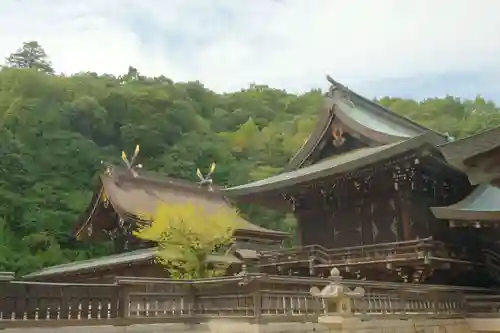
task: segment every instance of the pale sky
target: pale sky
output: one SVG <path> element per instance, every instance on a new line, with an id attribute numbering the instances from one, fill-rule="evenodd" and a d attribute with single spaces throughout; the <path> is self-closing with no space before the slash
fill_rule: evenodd
<path id="1" fill-rule="evenodd" d="M 451 94 L 463 97 L 473 97 L 478 94 L 500 101 L 500 0 L 220 0 L 0 0 L 0 58 L 6 57 L 25 41 L 36 40 L 45 48 L 57 72 L 72 73 L 82 71 L 123 74 L 130 64 L 146 75 L 164 75 L 176 81 L 198 80 L 215 91 L 233 91 L 246 87 L 253 82 L 298 92 L 318 87 L 326 88 L 326 73 L 369 97 L 385 95 L 419 98 Z"/>

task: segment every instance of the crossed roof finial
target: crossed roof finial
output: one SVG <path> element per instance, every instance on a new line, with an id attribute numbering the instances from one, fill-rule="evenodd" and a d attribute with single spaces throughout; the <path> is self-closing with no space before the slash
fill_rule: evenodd
<path id="1" fill-rule="evenodd" d="M 215 162 L 213 162 L 210 167 L 209 173 L 208 174 L 204 176 L 200 170 L 201 169 L 197 168 L 196 173 L 197 176 L 200 180 L 199 184 L 202 185 L 209 185 L 213 183 L 211 176 L 215 170 L 216 165 Z"/>
<path id="2" fill-rule="evenodd" d="M 136 170 L 142 168 L 142 164 L 138 164 L 136 165 L 134 164 L 140 150 L 140 148 L 139 144 L 137 144 L 131 159 L 129 160 L 125 152 L 126 151 L 122 151 L 122 156 L 121 154 L 122 159 L 126 166 L 128 171 L 134 176 L 132 177 L 137 177 L 138 175 Z"/>

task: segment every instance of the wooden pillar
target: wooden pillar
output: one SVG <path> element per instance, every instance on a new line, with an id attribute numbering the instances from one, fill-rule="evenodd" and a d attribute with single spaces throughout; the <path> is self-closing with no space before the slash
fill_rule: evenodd
<path id="1" fill-rule="evenodd" d="M 363 213 L 364 200 L 363 195 L 365 194 L 360 194 L 361 196 L 360 200 L 357 202 L 356 207 L 356 218 L 359 224 L 358 228 L 359 228 L 360 245 L 367 245 L 365 241 L 365 234 L 363 233 L 367 232 L 364 230 L 363 219 L 364 218 Z"/>
<path id="2" fill-rule="evenodd" d="M 412 238 L 410 206 L 408 203 L 408 192 L 411 188 L 409 177 L 408 178 L 409 168 L 404 166 L 394 171 L 392 179 L 394 187 L 393 192 L 393 199 L 394 197 L 393 204 L 394 214 L 393 218 L 399 218 L 398 229 L 402 230 L 395 237 L 400 238 L 401 237 L 403 241 L 409 240 Z"/>
<path id="3" fill-rule="evenodd" d="M 303 245 L 304 247 L 303 232 L 303 225 L 301 217 L 296 211 L 294 215 L 297 223 L 297 230 L 296 230 L 298 246 L 302 247 Z"/>
<path id="4" fill-rule="evenodd" d="M 402 233 L 403 239 L 404 241 L 413 239 L 412 238 L 411 225 L 411 220 L 410 207 L 408 203 L 407 196 L 403 194 L 403 195 L 400 196 L 399 205 L 400 214 L 401 218 Z"/>

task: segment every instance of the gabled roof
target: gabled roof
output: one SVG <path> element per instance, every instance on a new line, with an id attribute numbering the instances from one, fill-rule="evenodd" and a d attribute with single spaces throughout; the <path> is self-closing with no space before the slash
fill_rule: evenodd
<path id="1" fill-rule="evenodd" d="M 231 209 L 230 205 L 218 187 L 214 186 L 202 186 L 196 183 L 181 180 L 163 176 L 156 173 L 141 170 L 139 174 L 135 176 L 125 169 L 117 167 L 111 167 L 100 176 L 102 186 L 100 190 L 101 196 L 105 194 L 114 210 L 123 217 L 140 220 L 143 215 L 154 215 L 159 204 L 163 203 L 167 204 L 190 203 L 204 207 L 209 211 L 216 211 L 222 209 Z M 285 238 L 288 234 L 284 232 L 267 229 L 253 224 L 240 217 L 238 230 L 258 234 L 264 234 L 272 236 Z M 79 234 L 90 220 L 90 216 L 81 222 L 76 230 L 75 235 Z M 99 204 L 99 200 L 94 200 L 94 208 Z M 95 209 L 89 209 L 90 214 L 94 213 Z"/>
<path id="2" fill-rule="evenodd" d="M 299 168 L 318 146 L 324 136 L 328 134 L 330 127 L 335 119 L 340 122 L 348 129 L 372 141 L 378 145 L 388 144 L 418 136 L 428 132 L 433 136 L 436 143 L 444 143 L 446 140 L 445 136 L 431 130 L 395 113 L 381 105 L 354 92 L 335 80 L 328 76 L 327 78 L 331 85 L 330 89 L 324 110 L 319 115 L 315 128 L 306 142 L 291 160 L 285 170 L 288 171 Z"/>
<path id="3" fill-rule="evenodd" d="M 500 221 L 500 189 L 488 184 L 483 184 L 474 189 L 472 193 L 462 200 L 455 204 L 445 207 L 432 207 L 431 210 L 436 218 L 442 219 L 455 220 L 491 221 Z"/>
<path id="4" fill-rule="evenodd" d="M 465 168 L 468 161 L 475 156 L 479 155 L 500 147 L 500 126 L 499 126 L 480 133 L 461 139 L 444 144 L 439 147 L 447 162 L 461 169 Z"/>
<path id="5" fill-rule="evenodd" d="M 374 147 L 363 148 L 329 158 L 312 165 L 308 166 L 292 171 L 286 172 L 258 181 L 225 189 L 224 192 L 229 196 L 237 198 L 241 200 L 243 197 L 257 194 L 260 196 L 265 193 L 277 190 L 284 190 L 288 187 L 297 184 L 311 182 L 326 177 L 356 170 L 356 169 L 388 159 L 404 153 L 410 150 L 426 146 L 432 149 L 435 146 L 431 143 L 432 137 L 427 134 L 417 137 L 385 145 Z"/>
<path id="6" fill-rule="evenodd" d="M 129 264 L 146 263 L 156 258 L 157 248 L 149 248 L 147 249 L 143 249 L 96 258 L 78 261 L 70 263 L 47 267 L 39 271 L 28 274 L 22 277 L 24 279 L 34 279 L 45 278 L 52 276 L 91 272 L 102 269 L 103 270 L 115 267 Z M 211 263 L 227 263 L 229 264 L 238 263 L 242 262 L 232 254 L 226 255 L 209 255 L 206 260 Z"/>
<path id="7" fill-rule="evenodd" d="M 472 184 L 479 184 L 484 182 L 499 185 L 500 175 L 500 125 L 490 130 L 442 145 L 439 147 L 447 162 L 466 173 Z"/>

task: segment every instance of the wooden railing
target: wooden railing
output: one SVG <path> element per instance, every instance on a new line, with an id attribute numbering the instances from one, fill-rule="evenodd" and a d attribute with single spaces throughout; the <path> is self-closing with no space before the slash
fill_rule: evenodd
<path id="1" fill-rule="evenodd" d="M 183 281 L 126 277 L 117 278 L 116 283 L 103 285 L 87 284 L 32 283 L 16 281 L 0 283 L 0 329 L 10 327 L 85 325 L 123 325 L 141 323 L 176 322 L 196 323 L 215 318 L 231 318 L 253 322 L 282 321 L 315 322 L 320 315 L 337 314 L 327 300 L 311 296 L 309 290 L 311 286 L 323 287 L 332 281 L 326 279 L 248 274 L 243 276 Z M 500 294 L 485 289 L 344 280 L 341 284 L 351 289 L 361 285 L 366 292 L 362 298 L 352 298 L 352 312 L 341 315 L 362 316 L 393 315 L 469 316 L 500 317 Z"/>
<path id="2" fill-rule="evenodd" d="M 457 259 L 462 260 L 469 260 L 470 256 L 461 253 L 464 249 L 460 247 L 426 238 L 425 239 L 379 244 L 351 247 L 328 249 L 320 245 L 313 245 L 286 249 L 274 251 L 262 251 L 260 255 L 259 266 L 270 266 L 303 263 L 307 263 L 316 267 L 340 267 L 354 265 L 359 265 L 377 263 L 385 263 L 412 260 L 423 260 L 425 256 L 429 254 L 452 261 Z"/>
<path id="3" fill-rule="evenodd" d="M 361 299 L 353 299 L 353 313 L 357 314 L 378 315 L 422 315 L 443 316 L 447 317 L 452 315 L 465 316 L 466 312 L 466 306 L 463 298 L 456 295 L 440 295 L 436 298 L 415 293 L 402 297 L 392 294 L 369 294 Z"/>
<path id="4" fill-rule="evenodd" d="M 0 284 L 0 323 L 11 322 L 24 322 L 28 324 L 32 322 L 42 322 L 57 321 L 64 322 L 76 320 L 83 321 L 105 320 L 116 318 L 118 314 L 118 300 L 119 290 L 116 285 L 74 284 L 23 282 L 14 281 Z"/>
<path id="5" fill-rule="evenodd" d="M 467 315 L 471 317 L 475 316 L 484 318 L 487 317 L 495 317 L 500 318 L 500 295 L 496 294 L 492 295 L 465 295 L 465 301 L 466 305 Z"/>

